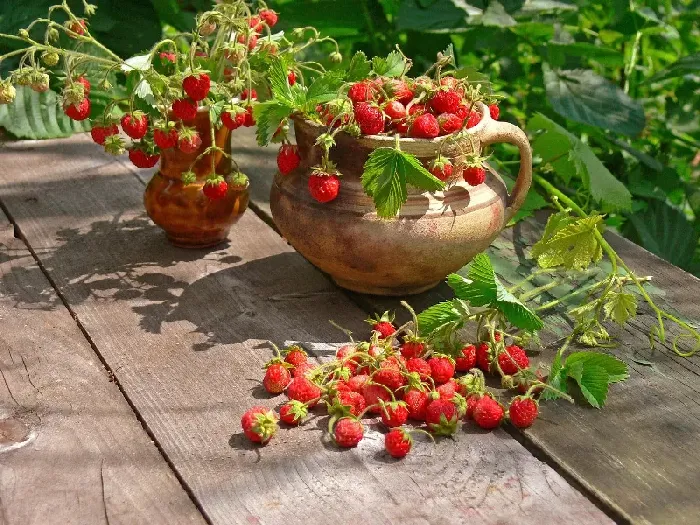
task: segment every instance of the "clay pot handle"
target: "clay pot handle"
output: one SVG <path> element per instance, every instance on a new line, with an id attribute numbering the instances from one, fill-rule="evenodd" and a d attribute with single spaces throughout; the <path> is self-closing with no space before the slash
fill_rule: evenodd
<path id="1" fill-rule="evenodd" d="M 520 155 L 520 163 L 519 170 L 515 185 L 508 199 L 505 211 L 505 224 L 509 222 L 524 202 L 532 181 L 532 151 L 526 134 L 518 127 L 507 122 L 494 120 L 490 117 L 488 107 L 483 114 L 484 125 L 481 137 L 481 144 L 485 146 L 495 143 L 504 142 L 512 144 L 518 147 Z"/>

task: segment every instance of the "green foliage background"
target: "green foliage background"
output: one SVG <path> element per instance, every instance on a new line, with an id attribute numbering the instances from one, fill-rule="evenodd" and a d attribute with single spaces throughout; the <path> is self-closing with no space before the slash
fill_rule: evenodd
<path id="1" fill-rule="evenodd" d="M 421 74 L 435 59 L 436 53 L 453 44 L 459 67 L 474 67 L 491 78 L 495 92 L 503 95 L 502 118 L 526 128 L 531 135 L 537 170 L 589 212 L 597 210 L 607 213 L 606 222 L 649 250 L 683 268 L 700 276 L 700 27 L 700 0 L 304 0 L 268 0 L 267 5 L 280 12 L 279 30 L 310 25 L 337 39 L 347 61 L 357 49 L 372 55 L 386 55 L 398 43 L 414 61 L 413 74 Z M 91 24 L 92 32 L 124 58 L 144 50 L 166 33 L 191 28 L 195 13 L 212 5 L 209 0 L 96 0 L 98 11 Z M 6 0 L 0 3 L 0 32 L 13 33 L 44 13 L 55 0 Z M 517 150 L 501 145 L 493 158 L 502 173 L 515 172 Z M 547 203 L 533 191 L 521 216 Z"/>

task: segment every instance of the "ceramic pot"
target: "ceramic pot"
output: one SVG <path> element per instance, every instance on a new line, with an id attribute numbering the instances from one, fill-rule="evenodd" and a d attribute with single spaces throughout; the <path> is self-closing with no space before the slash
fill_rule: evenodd
<path id="1" fill-rule="evenodd" d="M 331 156 L 342 176 L 339 196 L 328 204 L 317 203 L 309 194 L 307 183 L 312 167 L 320 163 L 321 149 L 313 144 L 326 127 L 301 119 L 295 119 L 294 126 L 302 162 L 299 168 L 287 176 L 277 173 L 271 191 L 271 210 L 276 225 L 291 245 L 313 264 L 331 276 L 339 286 L 361 293 L 397 296 L 419 293 L 435 286 L 449 274 L 462 268 L 477 254 L 486 249 L 523 203 L 531 183 L 532 173 L 532 152 L 525 133 L 512 124 L 491 119 L 487 106 L 480 104 L 482 122 L 468 131 L 469 139 L 457 144 L 445 144 L 442 153 L 459 161 L 464 154 L 498 142 L 515 144 L 520 150 L 520 166 L 517 181 L 510 196 L 499 174 L 489 168 L 485 182 L 473 188 L 461 181 L 440 192 L 431 193 L 409 188 L 408 199 L 395 219 L 382 219 L 377 216 L 373 202 L 363 191 L 361 181 L 364 163 L 371 152 L 380 147 L 393 147 L 395 138 L 388 136 L 369 136 L 354 138 L 342 131 L 336 137 L 337 146 L 331 150 Z M 413 154 L 426 163 L 436 157 L 444 137 L 432 140 L 402 138 L 399 145 L 403 151 Z"/>
<path id="2" fill-rule="evenodd" d="M 188 170 L 194 161 L 210 144 L 210 124 L 208 111 L 200 110 L 195 121 L 189 125 L 196 128 L 202 139 L 202 145 L 195 153 L 183 153 L 177 147 L 162 151 L 159 169 L 148 183 L 144 197 L 144 203 L 149 217 L 165 231 L 170 242 L 177 246 L 188 248 L 203 248 L 217 245 L 227 238 L 230 228 L 244 213 L 249 200 L 248 187 L 230 187 L 226 196 L 219 200 L 211 200 L 201 192 L 205 181 L 211 172 L 211 155 L 206 155 L 194 164 L 192 170 L 197 176 L 196 182 L 186 185 L 182 183 L 182 174 Z M 227 179 L 232 170 L 230 160 L 218 152 L 214 154 L 215 172 Z M 215 144 L 230 153 L 230 130 L 224 127 L 215 131 Z"/>

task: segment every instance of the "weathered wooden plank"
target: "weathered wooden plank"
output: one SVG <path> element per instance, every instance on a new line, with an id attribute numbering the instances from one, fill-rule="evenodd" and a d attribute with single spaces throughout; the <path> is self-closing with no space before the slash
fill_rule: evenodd
<path id="1" fill-rule="evenodd" d="M 141 202 L 143 187 L 121 162 L 105 160 L 83 138 L 60 142 L 11 144 L 3 153 L 6 170 L 0 174 L 1 198 L 136 407 L 165 453 L 213 523 L 348 523 L 359 520 L 371 523 L 463 523 L 468 517 L 484 523 L 538 523 L 544 515 L 557 522 L 606 523 L 610 519 L 503 431 L 483 434 L 463 431 L 455 441 L 444 440 L 436 447 L 424 445 L 407 462 L 390 462 L 382 452 L 382 435 L 374 428 L 356 451 L 341 453 L 321 440 L 325 419 L 315 419 L 305 427 L 284 432 L 265 449 L 251 448 L 239 432 L 239 417 L 253 402 L 274 406 L 279 400 L 265 398 L 257 384 L 263 362 L 271 356 L 264 340 L 340 343 L 344 337 L 326 322 L 329 317 L 357 332 L 366 330 L 363 313 L 251 212 L 246 214 L 230 235 L 230 245 L 204 253 L 172 248 L 143 214 Z M 42 170 L 50 162 L 51 172 Z"/>
<path id="2" fill-rule="evenodd" d="M 111 383 L 103 366 L 22 241 L 13 237 L 13 228 L 0 210 L 0 523 L 5 524 L 170 524 L 175 523 L 204 524 L 204 520 L 138 421 L 116 385 Z"/>

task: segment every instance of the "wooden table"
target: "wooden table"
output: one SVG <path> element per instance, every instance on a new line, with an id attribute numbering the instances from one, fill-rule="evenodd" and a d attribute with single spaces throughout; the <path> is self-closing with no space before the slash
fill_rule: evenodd
<path id="1" fill-rule="evenodd" d="M 142 195 L 149 173 L 102 153 L 85 135 L 66 140 L 6 142 L 0 146 L 0 341 L 0 524 L 309 524 L 400 523 L 404 524 L 699 523 L 700 358 L 680 359 L 667 346 L 650 353 L 645 337 L 651 317 L 645 312 L 629 328 L 612 332 L 623 342 L 614 353 L 630 365 L 632 378 L 612 388 L 608 405 L 600 411 L 562 402 L 543 402 L 540 421 L 525 433 L 506 426 L 490 433 L 469 429 L 434 446 L 421 442 L 405 461 L 391 461 L 384 453 L 380 428 L 372 426 L 358 449 L 340 452 L 323 439 L 323 418 L 281 434 L 262 450 L 248 444 L 240 432 L 239 417 L 254 402 L 274 407 L 280 400 L 265 397 L 260 387 L 261 366 L 272 355 L 267 341 L 312 343 L 320 358 L 346 337 L 327 322 L 329 318 L 361 335 L 367 332 L 363 319 L 374 309 L 399 306 L 397 301 L 374 299 L 344 292 L 297 254 L 271 227 L 267 197 L 275 165 L 275 149 L 254 149 L 252 133 L 237 131 L 234 151 L 254 183 L 252 207 L 232 232 L 228 244 L 206 252 L 172 248 L 143 212 Z M 668 302 L 688 318 L 700 319 L 698 280 L 617 237 L 616 248 L 640 274 L 651 274 Z M 522 241 L 533 234 L 531 224 L 503 234 L 491 249 L 502 269 L 517 273 Z M 447 292 L 442 287 L 411 300 L 419 309 L 435 302 Z"/>

